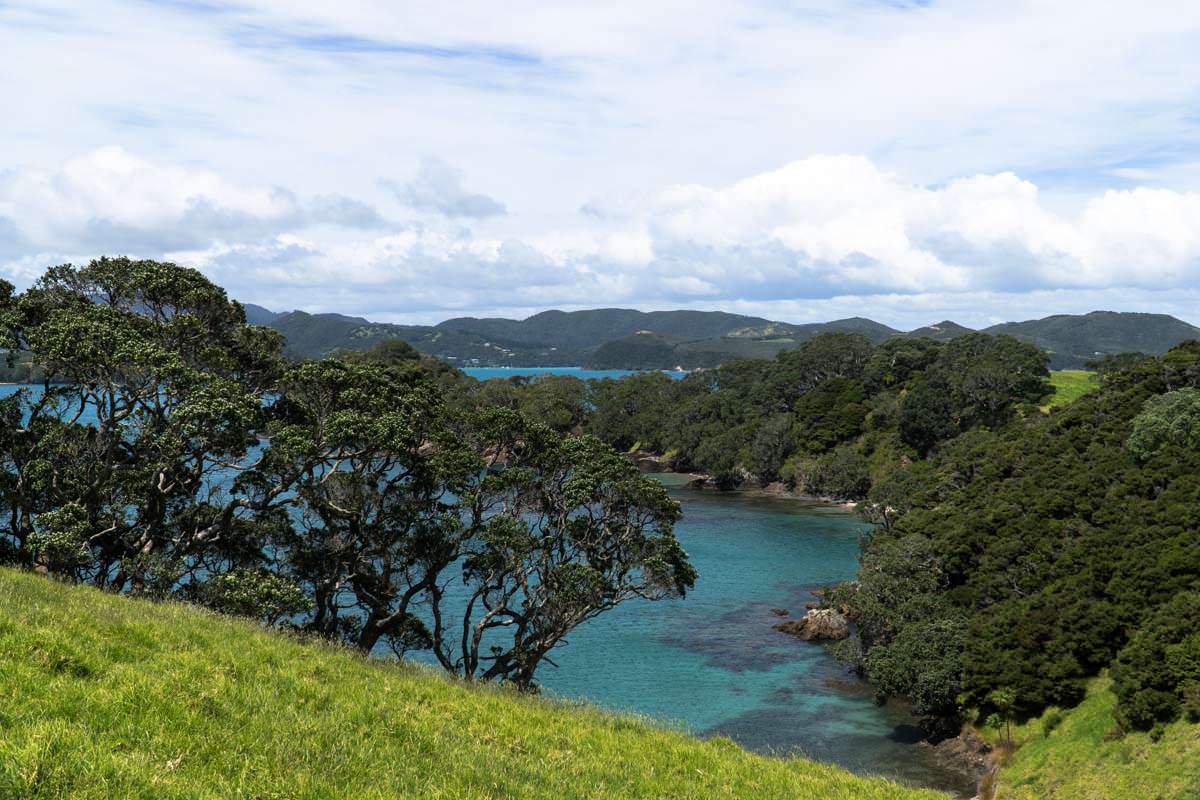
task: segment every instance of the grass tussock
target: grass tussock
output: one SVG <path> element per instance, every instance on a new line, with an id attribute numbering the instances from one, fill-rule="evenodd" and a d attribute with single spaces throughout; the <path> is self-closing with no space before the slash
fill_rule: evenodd
<path id="1" fill-rule="evenodd" d="M 547 798 L 745 798 L 918 800 L 945 796 L 855 776 L 840 769 L 801 760 L 778 760 L 753 755 L 724 740 L 702 741 L 639 720 L 454 682 L 423 668 L 366 660 L 330 647 L 308 644 L 188 607 L 135 601 L 8 570 L 0 570 L 0 798 L 384 798 Z"/>

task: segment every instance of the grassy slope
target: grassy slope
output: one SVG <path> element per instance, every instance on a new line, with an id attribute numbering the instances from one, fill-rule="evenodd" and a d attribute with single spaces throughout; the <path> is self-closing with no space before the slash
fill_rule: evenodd
<path id="1" fill-rule="evenodd" d="M 636 720 L 517 696 L 503 690 L 468 687 L 419 668 L 365 660 L 332 648 L 303 643 L 183 606 L 139 602 L 0 569 L 0 797 L 145 798 L 581 798 L 936 798 L 942 795 L 859 778 L 831 766 L 753 756 L 725 741 L 701 741 Z"/>
<path id="2" fill-rule="evenodd" d="M 1107 678 L 1094 680 L 1082 705 L 1065 713 L 1062 724 L 1044 737 L 1040 719 L 1014 729 L 1014 741 L 1024 742 L 1000 770 L 996 800 L 1169 800 L 1200 797 L 1200 726 L 1180 722 L 1169 726 L 1165 736 L 1155 744 L 1147 734 L 1132 734 L 1119 738 L 1107 738 L 1115 727 L 1112 713 L 1116 697 L 1109 691 Z"/>
<path id="3" fill-rule="evenodd" d="M 1095 372 L 1071 370 L 1051 371 L 1050 381 L 1055 390 L 1048 402 L 1048 407 L 1054 407 L 1067 404 L 1098 387 Z"/>

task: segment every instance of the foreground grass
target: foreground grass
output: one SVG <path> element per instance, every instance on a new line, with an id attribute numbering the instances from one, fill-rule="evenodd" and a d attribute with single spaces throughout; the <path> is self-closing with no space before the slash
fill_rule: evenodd
<path id="1" fill-rule="evenodd" d="M 184 606 L 140 602 L 0 569 L 0 798 L 395 798 L 828 798 L 933 799 L 944 795 L 857 777 L 837 768 L 799 760 L 774 760 L 750 754 L 725 741 L 701 741 L 637 720 L 460 684 L 420 668 L 366 660 L 332 648 L 306 644 Z"/>
<path id="2" fill-rule="evenodd" d="M 1013 737 L 1020 745 L 1000 770 L 995 800 L 1167 800 L 1200 798 L 1200 726 L 1181 722 L 1170 725 L 1160 742 L 1152 742 L 1147 734 L 1130 734 L 1118 739 L 1111 735 L 1116 728 L 1112 713 L 1116 701 L 1106 678 L 1094 680 L 1082 705 L 1063 714 L 1061 724 L 1045 736 L 1041 719 L 1014 728 Z"/>
<path id="3" fill-rule="evenodd" d="M 1054 391 L 1047 403 L 1047 409 L 1070 403 L 1099 386 L 1095 373 L 1087 371 L 1051 371 L 1050 376 L 1050 381 Z"/>

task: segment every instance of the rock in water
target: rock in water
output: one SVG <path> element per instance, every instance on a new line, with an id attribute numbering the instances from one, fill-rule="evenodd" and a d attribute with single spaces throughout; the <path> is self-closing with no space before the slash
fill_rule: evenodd
<path id="1" fill-rule="evenodd" d="M 791 620 L 776 624 L 774 628 L 807 641 L 822 640 L 839 640 L 847 638 L 849 634 L 849 623 L 845 616 L 833 609 L 815 609 L 808 612 L 805 617 L 795 620 Z"/>

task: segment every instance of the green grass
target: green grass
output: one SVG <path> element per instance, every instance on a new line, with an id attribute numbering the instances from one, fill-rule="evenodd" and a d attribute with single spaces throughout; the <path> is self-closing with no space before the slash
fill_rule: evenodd
<path id="1" fill-rule="evenodd" d="M 1076 708 L 1063 713 L 1063 722 L 1046 737 L 1039 719 L 1014 728 L 1013 739 L 1021 746 L 1011 755 L 1000 771 L 995 800 L 1167 800 L 1200 798 L 1200 725 L 1179 722 L 1169 726 L 1162 740 L 1153 743 L 1146 733 L 1113 736 L 1116 727 L 1112 713 L 1116 702 L 1106 677 L 1092 681 L 1086 699 Z"/>
<path id="2" fill-rule="evenodd" d="M 1050 381 L 1054 391 L 1047 404 L 1047 408 L 1052 408 L 1070 403 L 1099 386 L 1095 372 L 1063 370 L 1050 372 Z"/>
<path id="3" fill-rule="evenodd" d="M 724 798 L 933 799 L 945 795 L 854 776 L 838 768 L 800 760 L 771 759 L 747 753 L 726 740 L 701 741 L 644 721 L 458 683 L 426 669 L 361 658 L 332 647 L 305 643 L 185 606 L 135 601 L 8 570 L 0 570 L 0 798 L 396 798 Z"/>

